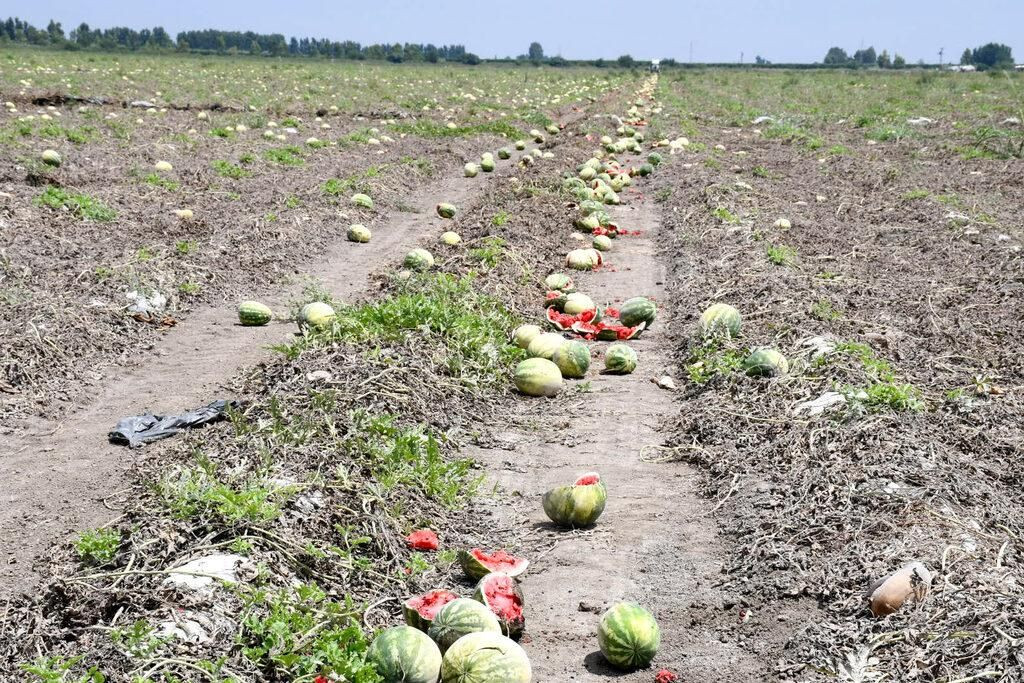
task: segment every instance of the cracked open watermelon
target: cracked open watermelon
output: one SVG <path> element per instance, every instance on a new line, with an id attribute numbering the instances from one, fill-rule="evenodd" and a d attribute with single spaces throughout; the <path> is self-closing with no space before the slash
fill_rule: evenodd
<path id="1" fill-rule="evenodd" d="M 518 641 L 525 627 L 524 606 L 523 594 L 516 580 L 506 575 L 493 573 L 485 576 L 478 582 L 473 598 L 485 605 L 497 616 L 503 634 Z"/>
<path id="2" fill-rule="evenodd" d="M 571 330 L 589 340 L 608 341 L 620 341 L 632 339 L 640 334 L 646 327 L 646 323 L 642 322 L 633 328 L 611 322 L 601 321 L 590 323 L 580 321 L 572 324 Z"/>
<path id="3" fill-rule="evenodd" d="M 438 611 L 446 604 L 460 597 L 451 591 L 443 589 L 436 589 L 419 596 L 411 597 L 403 603 L 402 609 L 405 623 L 426 633 Z"/>
<path id="4" fill-rule="evenodd" d="M 599 309 L 595 308 L 590 310 L 586 310 L 576 315 L 571 315 L 567 313 L 559 312 L 556 308 L 552 307 L 547 309 L 546 315 L 548 322 L 561 331 L 568 331 L 572 330 L 575 323 L 580 323 L 595 324 L 601 320 L 601 313 Z"/>
<path id="5" fill-rule="evenodd" d="M 555 524 L 565 527 L 586 527 L 595 523 L 604 510 L 607 498 L 607 492 L 599 474 L 595 472 L 589 472 L 579 477 L 572 485 L 555 487 L 545 494 L 542 501 L 545 513 Z"/>
<path id="6" fill-rule="evenodd" d="M 512 555 L 503 550 L 498 550 L 491 553 L 487 553 L 478 547 L 468 550 L 460 550 L 458 554 L 458 561 L 465 574 L 473 580 L 478 580 L 487 574 L 494 573 L 515 577 L 525 572 L 529 565 L 529 561 Z"/>

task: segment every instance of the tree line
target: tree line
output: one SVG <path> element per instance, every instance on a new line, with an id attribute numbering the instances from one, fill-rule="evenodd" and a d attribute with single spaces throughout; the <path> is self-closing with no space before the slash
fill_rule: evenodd
<path id="1" fill-rule="evenodd" d="M 840 47 L 831 47 L 826 54 L 822 63 L 831 66 L 892 68 L 898 69 L 906 67 L 906 60 L 898 53 L 891 57 L 886 49 L 876 54 L 874 47 L 857 50 L 852 56 Z M 1011 47 L 996 43 L 989 43 L 974 49 L 965 48 L 960 60 L 960 65 L 976 67 L 980 70 L 1013 68 L 1014 64 Z"/>
<path id="2" fill-rule="evenodd" d="M 437 62 L 442 61 L 478 64 L 481 60 L 462 45 L 442 45 L 405 43 L 364 45 L 351 41 L 334 41 L 327 39 L 286 37 L 281 34 L 261 34 L 250 31 L 192 30 L 180 32 L 173 40 L 163 27 L 136 29 L 121 27 L 94 29 L 84 22 L 66 35 L 60 22 L 51 20 L 44 31 L 17 17 L 10 17 L 0 24 L 0 44 L 13 43 L 58 47 L 73 50 L 88 49 L 140 51 L 166 51 L 281 56 L 285 55 L 360 60 L 386 60 L 394 62 Z"/>

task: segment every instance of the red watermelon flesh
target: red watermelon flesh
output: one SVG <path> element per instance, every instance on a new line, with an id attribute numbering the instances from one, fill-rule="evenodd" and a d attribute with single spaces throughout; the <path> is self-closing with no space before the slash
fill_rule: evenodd
<path id="1" fill-rule="evenodd" d="M 512 555 L 503 550 L 498 550 L 493 553 L 489 554 L 478 548 L 474 548 L 470 552 L 480 563 L 489 569 L 492 573 L 504 573 L 516 569 L 523 561 L 522 559 Z"/>
<path id="2" fill-rule="evenodd" d="M 508 635 L 515 638 L 522 632 L 525 623 L 522 594 L 513 578 L 499 574 L 490 574 L 482 583 L 481 587 L 486 598 L 486 603 L 499 619 Z"/>
<path id="3" fill-rule="evenodd" d="M 458 598 L 458 595 L 450 591 L 443 589 L 430 590 L 425 594 L 411 598 L 404 603 L 404 609 L 408 611 L 412 611 L 419 615 L 423 623 L 427 626 L 432 622 L 438 611 L 446 604 Z"/>
<path id="4" fill-rule="evenodd" d="M 547 308 L 547 318 L 550 323 L 560 331 L 566 331 L 571 329 L 575 323 L 590 323 L 595 317 L 597 313 L 596 309 L 587 310 L 575 315 L 560 313 L 553 308 Z"/>
<path id="5" fill-rule="evenodd" d="M 595 473 L 593 474 L 588 474 L 583 476 L 576 481 L 574 485 L 578 486 L 589 485 L 594 485 L 600 483 L 600 476 Z"/>

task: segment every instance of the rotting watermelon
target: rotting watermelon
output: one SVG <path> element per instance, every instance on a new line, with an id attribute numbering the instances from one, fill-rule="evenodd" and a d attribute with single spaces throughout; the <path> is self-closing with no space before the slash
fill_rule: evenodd
<path id="1" fill-rule="evenodd" d="M 485 576 L 479 581 L 474 594 L 474 599 L 486 605 L 496 616 L 502 629 L 502 633 L 510 638 L 518 640 L 525 627 L 524 604 L 523 594 L 516 580 L 506 575 L 493 573 Z"/>
<path id="2" fill-rule="evenodd" d="M 576 315 L 572 315 L 558 312 L 556 308 L 548 308 L 546 314 L 548 322 L 552 324 L 555 328 L 561 331 L 568 331 L 573 330 L 573 325 L 577 323 L 596 324 L 602 318 L 598 308 L 584 311 Z"/>
<path id="3" fill-rule="evenodd" d="M 545 307 L 562 313 L 567 299 L 567 294 L 561 291 L 548 291 L 545 296 Z"/>
<path id="4" fill-rule="evenodd" d="M 571 330 L 589 340 L 606 341 L 621 341 L 635 338 L 645 329 L 646 325 L 642 323 L 634 327 L 627 327 L 623 325 L 601 321 L 594 323 L 580 322 L 572 323 Z"/>
<path id="5" fill-rule="evenodd" d="M 452 591 L 441 589 L 434 589 L 422 595 L 410 598 L 403 603 L 402 609 L 405 622 L 410 626 L 426 632 L 438 611 L 446 604 L 460 597 Z"/>
<path id="6" fill-rule="evenodd" d="M 473 580 L 477 580 L 490 573 L 502 574 L 508 576 L 515 577 L 525 572 L 529 565 L 529 561 L 512 555 L 503 550 L 498 550 L 491 553 L 487 553 L 479 548 L 473 548 L 467 551 L 461 549 L 458 554 L 458 561 L 465 574 Z"/>
<path id="7" fill-rule="evenodd" d="M 586 527 L 595 523 L 604 510 L 607 498 L 606 489 L 598 473 L 591 472 L 581 476 L 570 486 L 559 486 L 548 491 L 544 496 L 542 502 L 545 513 L 555 524 L 565 527 Z"/>

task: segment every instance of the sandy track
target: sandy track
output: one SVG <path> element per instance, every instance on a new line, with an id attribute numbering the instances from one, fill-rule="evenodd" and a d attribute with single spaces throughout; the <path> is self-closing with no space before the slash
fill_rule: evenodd
<path id="1" fill-rule="evenodd" d="M 527 612 L 527 635 L 523 638 L 538 681 L 597 681 L 622 674 L 608 668 L 597 649 L 596 630 L 601 612 L 620 600 L 638 601 L 653 612 L 662 628 L 663 644 L 653 668 L 669 668 L 686 674 L 685 680 L 752 681 L 762 667 L 737 645 L 735 603 L 714 588 L 723 556 L 708 502 L 697 494 L 698 471 L 689 467 L 644 463 L 642 455 L 658 456 L 651 448 L 660 444 L 659 423 L 674 410 L 672 395 L 649 380 L 660 374 L 670 358 L 669 321 L 660 317 L 651 331 L 631 343 L 641 359 L 636 373 L 628 376 L 597 375 L 608 342 L 590 343 L 596 352 L 588 378 L 592 387 L 577 410 L 554 405 L 538 431 L 505 434 L 502 442 L 516 444 L 514 466 L 506 450 L 473 450 L 468 453 L 492 466 L 496 482 L 527 500 L 521 511 L 506 508 L 499 512 L 532 549 L 532 566 L 523 581 Z M 609 306 L 633 295 L 664 296 L 665 267 L 655 258 L 660 222 L 653 204 L 630 192 L 631 204 L 614 209 L 622 227 L 643 232 L 640 236 L 620 237 L 607 257 L 608 268 L 578 278 L 578 288 Z M 552 487 L 572 482 L 580 473 L 599 470 L 610 492 L 606 511 L 593 530 L 561 531 L 549 524 L 540 503 L 542 493 Z M 650 670 L 624 675 L 621 680 L 650 681 L 654 675 Z"/>

